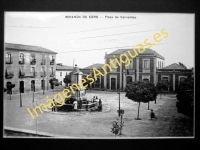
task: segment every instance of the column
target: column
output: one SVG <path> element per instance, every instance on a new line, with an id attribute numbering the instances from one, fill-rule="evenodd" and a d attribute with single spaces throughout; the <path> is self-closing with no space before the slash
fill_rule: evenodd
<path id="1" fill-rule="evenodd" d="M 125 90 L 126 84 L 126 76 L 124 72 L 123 73 L 123 80 L 124 78 L 123 83 L 123 90 Z"/>
<path id="2" fill-rule="evenodd" d="M 136 57 L 136 81 L 139 81 L 139 59 L 140 58 Z"/>
<path id="3" fill-rule="evenodd" d="M 175 72 L 173 75 L 173 91 L 175 91 Z"/>

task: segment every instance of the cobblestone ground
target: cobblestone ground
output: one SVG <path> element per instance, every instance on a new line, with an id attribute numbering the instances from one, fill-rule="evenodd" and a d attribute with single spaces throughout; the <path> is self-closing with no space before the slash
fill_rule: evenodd
<path id="1" fill-rule="evenodd" d="M 28 130 L 48 133 L 57 135 L 69 138 L 77 137 L 78 138 L 95 138 L 93 137 L 102 138 L 116 138 L 111 132 L 112 122 L 115 121 L 120 121 L 117 112 L 116 112 L 119 106 L 119 96 L 117 92 L 95 91 L 87 91 L 86 97 L 90 99 L 94 96 L 101 98 L 104 105 L 103 109 L 107 109 L 107 111 L 86 113 L 80 112 L 71 112 L 63 114 L 56 113 L 52 113 L 44 112 L 43 114 L 39 113 L 39 115 L 36 119 L 32 119 L 27 110 L 27 108 L 33 108 L 32 102 L 33 100 L 33 94 L 22 94 L 22 102 L 23 106 L 19 108 L 20 104 L 20 95 L 13 95 L 12 100 L 8 100 L 11 98 L 6 94 L 4 96 L 4 126 Z M 125 97 L 125 93 L 121 92 L 120 98 L 121 104 L 120 102 L 121 108 L 125 110 L 125 114 L 123 116 L 124 125 L 121 138 L 129 138 L 148 137 L 193 137 L 193 120 L 190 118 L 181 114 L 177 113 L 176 104 L 176 99 L 175 94 L 171 94 L 160 97 L 159 95 L 157 98 L 157 103 L 153 102 L 150 102 L 150 109 L 153 109 L 155 113 L 158 118 L 157 120 L 150 120 L 150 110 L 147 110 L 148 106 L 146 103 L 141 103 L 140 112 L 140 116 L 141 120 L 134 120 L 137 116 L 138 107 L 138 103 L 134 102 L 130 100 Z M 47 104 L 46 99 L 46 95 L 52 98 L 56 92 L 49 92 L 45 91 L 45 96 L 42 92 L 34 94 L 34 99 L 38 104 L 42 103 Z"/>

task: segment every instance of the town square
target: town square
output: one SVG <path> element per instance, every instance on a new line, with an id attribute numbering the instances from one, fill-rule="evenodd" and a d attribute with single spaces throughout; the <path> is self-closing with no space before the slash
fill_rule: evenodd
<path id="1" fill-rule="evenodd" d="M 3 121 L 5 138 L 13 137 L 62 138 L 95 138 L 100 139 L 117 138 L 193 138 L 195 129 L 194 90 L 195 71 L 194 60 L 194 14 L 178 14 L 174 13 L 168 14 L 144 13 L 125 13 L 75 12 L 5 12 L 4 72 L 3 108 L 4 116 Z"/>

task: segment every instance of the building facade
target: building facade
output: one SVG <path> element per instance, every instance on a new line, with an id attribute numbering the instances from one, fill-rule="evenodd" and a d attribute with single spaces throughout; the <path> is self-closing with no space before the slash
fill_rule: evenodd
<path id="1" fill-rule="evenodd" d="M 183 81 L 187 78 L 194 77 L 193 75 L 194 75 L 193 69 L 187 69 L 182 63 L 176 64 L 178 63 L 174 63 L 161 69 L 157 69 L 157 81 L 159 81 L 163 80 L 169 83 L 170 85 L 169 84 L 169 89 L 167 90 L 172 91 L 176 91 L 178 86 Z"/>
<path id="2" fill-rule="evenodd" d="M 8 95 L 9 94 L 21 93 L 28 93 L 32 91 L 36 91 L 49 90 L 51 87 L 49 81 L 50 79 L 55 78 L 56 64 L 56 52 L 47 49 L 39 46 L 34 46 L 18 44 L 9 43 L 5 43 L 4 52 L 4 88 L 8 88 L 9 84 L 15 84 L 15 87 L 11 89 L 13 90 L 11 91 L 7 91 Z"/>
<path id="3" fill-rule="evenodd" d="M 108 74 L 104 75 L 104 88 L 107 89 L 114 90 L 121 89 L 119 90 L 124 90 L 127 84 L 127 83 L 140 80 L 152 82 L 156 84 L 157 82 L 156 73 L 156 69 L 158 68 L 162 69 L 165 65 L 165 58 L 159 54 L 157 52 L 150 49 L 146 49 L 143 53 L 139 54 L 139 52 L 137 58 L 132 58 L 128 56 L 131 64 L 126 67 L 125 65 L 126 64 L 121 62 L 119 67 L 117 69 L 113 69 L 110 72 L 108 68 L 107 69 Z M 109 64 L 110 59 L 114 59 L 114 57 L 119 59 L 120 55 L 127 52 L 127 51 L 131 49 L 119 49 L 109 54 L 105 54 L 105 64 Z"/>
<path id="4" fill-rule="evenodd" d="M 65 83 L 63 81 L 66 75 L 70 75 L 68 74 L 73 71 L 73 67 L 64 65 L 61 64 L 63 63 L 58 63 L 56 66 L 56 79 L 58 79 L 58 82 L 59 80 L 61 86 L 65 87 Z"/>
<path id="5" fill-rule="evenodd" d="M 80 70 L 83 74 L 83 78 L 85 78 L 89 73 L 91 77 L 94 77 L 94 74 L 92 68 L 93 70 L 93 67 L 97 68 L 99 71 L 103 72 L 102 67 L 104 64 L 97 63 L 92 65 L 91 65 L 87 67 L 80 69 Z M 102 76 L 97 76 L 97 80 L 95 80 L 93 84 L 90 85 L 89 83 L 88 88 L 104 88 L 104 77 Z"/>

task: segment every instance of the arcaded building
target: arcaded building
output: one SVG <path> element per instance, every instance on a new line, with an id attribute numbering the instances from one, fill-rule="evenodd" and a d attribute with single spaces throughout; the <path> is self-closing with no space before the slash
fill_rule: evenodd
<path id="1" fill-rule="evenodd" d="M 36 91 L 49 90 L 51 86 L 50 85 L 49 80 L 53 78 L 55 78 L 56 64 L 56 55 L 57 53 L 53 51 L 39 46 L 35 46 L 18 44 L 9 43 L 5 43 L 4 50 L 4 87 L 7 88 L 9 84 L 15 84 L 15 86 L 12 90 L 12 91 L 7 91 L 8 95 L 11 92 L 11 94 L 20 93 L 27 93 L 32 91 Z"/>

